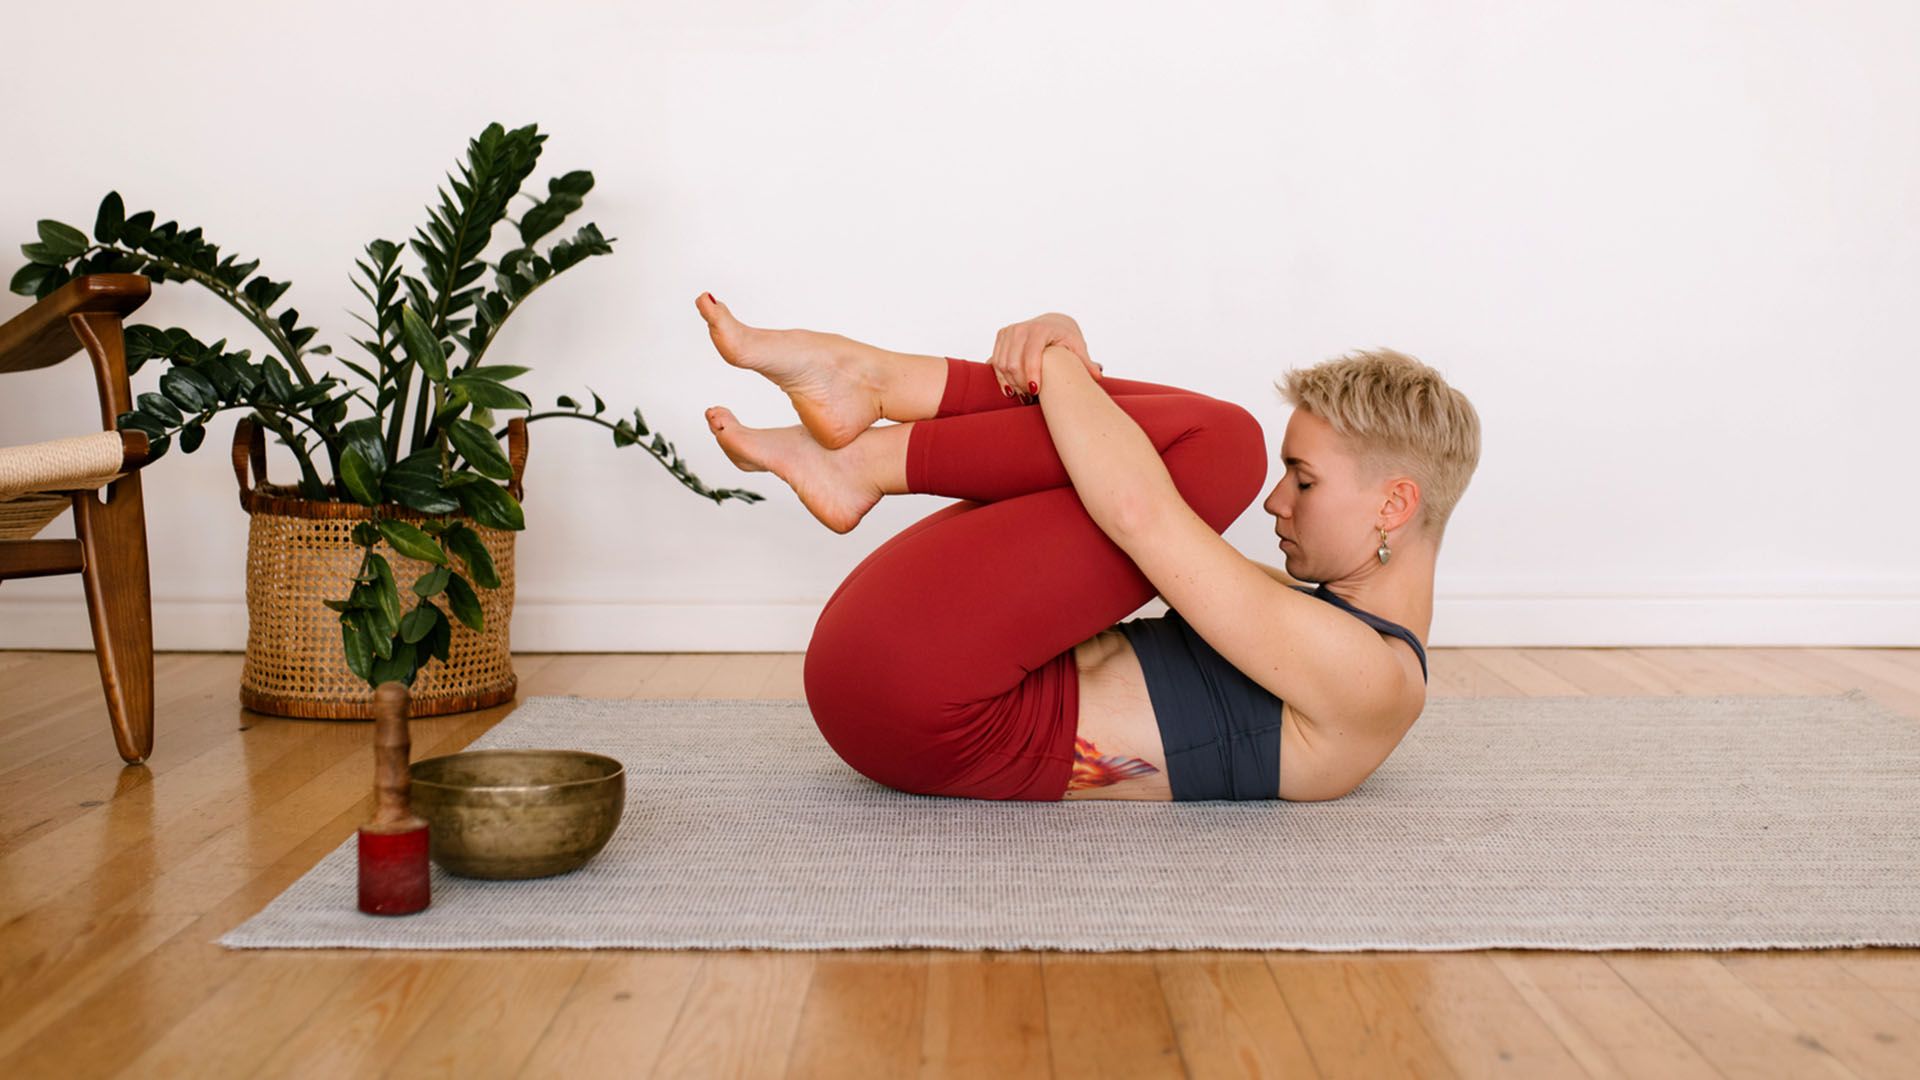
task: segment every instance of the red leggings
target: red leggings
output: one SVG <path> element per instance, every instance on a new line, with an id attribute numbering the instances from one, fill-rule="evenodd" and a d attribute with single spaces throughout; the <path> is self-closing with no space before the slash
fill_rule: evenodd
<path id="1" fill-rule="evenodd" d="M 990 364 L 947 357 L 947 379 L 936 417 L 915 422 L 908 438 L 906 478 L 909 491 L 958 498 L 885 541 L 850 572 L 822 609 L 804 659 L 805 698 L 824 738 L 849 766 L 882 785 L 917 794 L 1045 801 L 1062 799 L 1073 768 L 1079 694 L 1073 648 L 1153 600 L 1157 589 L 1088 515 L 1061 461 L 1040 408 L 1003 396 Z M 1151 439 L 1183 499 L 1217 532 L 1222 532 L 1256 499 L 1266 482 L 1266 449 L 1261 425 L 1245 408 L 1198 392 L 1140 381 L 1099 376 L 1098 382 Z"/>

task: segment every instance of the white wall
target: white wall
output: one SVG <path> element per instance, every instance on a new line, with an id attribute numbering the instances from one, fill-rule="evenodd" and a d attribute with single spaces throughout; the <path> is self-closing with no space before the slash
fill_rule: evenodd
<path id="1" fill-rule="evenodd" d="M 1920 394 L 1917 218 L 1920 9 L 1908 3 L 1346 3 L 901 5 L 872 2 L 310 4 L 112 2 L 10 10 L 0 85 L 0 201 L 10 275 L 40 216 L 87 227 L 109 188 L 296 283 L 289 297 L 337 350 L 355 353 L 351 262 L 371 237 L 406 238 L 469 138 L 493 119 L 550 133 L 536 180 L 587 167 L 599 181 L 581 216 L 616 238 L 615 253 L 572 271 L 513 318 L 489 357 L 537 367 L 523 383 L 541 402 L 591 384 L 620 412 L 638 404 L 709 485 L 754 488 L 767 502 L 714 504 L 687 491 L 645 454 L 571 421 L 534 424 L 513 640 L 521 650 L 799 650 L 837 581 L 887 536 L 949 501 L 924 495 L 889 499 L 846 537 L 821 528 L 775 477 L 734 471 L 705 428 L 702 409 L 721 402 L 758 427 L 796 422 L 774 386 L 717 358 L 692 299 L 709 288 L 750 323 L 835 330 L 894 349 L 985 359 L 998 327 L 1054 308 L 1076 315 L 1109 374 L 1184 384 L 1244 403 L 1266 424 L 1276 457 L 1288 412 L 1270 384 L 1283 372 L 1355 347 L 1388 344 L 1433 363 L 1474 400 L 1485 424 L 1483 463 L 1451 526 L 1439 569 L 1433 644 L 1920 644 L 1912 415 Z M 160 647 L 242 648 L 245 523 L 225 456 L 231 412 L 192 458 L 173 453 L 146 473 Z M 0 380 L 0 445 L 80 432 L 94 424 L 85 360 Z M 87 647 L 77 577 L 0 588 L 0 647 Z M 246 324 L 202 289 L 162 285 L 136 318 L 262 348 Z M 1249 556 L 1277 563 L 1269 517 L 1255 505 L 1227 534 Z M 0 318 L 29 303 L 5 294 Z"/>

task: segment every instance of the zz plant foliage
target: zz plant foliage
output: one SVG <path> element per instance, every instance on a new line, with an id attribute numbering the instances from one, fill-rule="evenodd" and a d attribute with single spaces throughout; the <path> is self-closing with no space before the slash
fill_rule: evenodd
<path id="1" fill-rule="evenodd" d="M 601 396 L 588 389 L 592 409 L 564 394 L 550 411 L 534 412 L 528 396 L 508 384 L 530 368 L 483 361 L 503 324 L 536 290 L 589 257 L 611 253 L 611 242 L 591 222 L 539 252 L 535 246 L 582 206 L 594 177 L 582 169 L 548 180 L 544 199 L 521 191 L 547 139 L 531 125 L 509 131 L 494 122 L 468 144 L 466 159 L 406 246 L 421 263 L 418 275 L 401 266 L 402 245 L 380 238 L 366 245 L 353 285 L 372 307 L 372 320 L 355 314 L 371 336 L 353 341 L 367 355 L 363 363 L 335 356 L 291 305 L 271 311 L 292 284 L 255 273 L 260 260 L 242 261 L 172 220 L 156 226 L 153 210 L 128 214 L 117 190 L 100 201 L 91 240 L 77 227 L 40 219 L 37 241 L 21 245 L 28 262 L 10 280 L 12 292 L 43 298 L 75 276 L 138 272 L 157 282 L 197 282 L 237 310 L 264 338 L 269 348 L 256 363 L 250 349 L 227 350 L 225 337 L 208 345 L 180 327 L 126 326 L 128 374 L 156 361 L 164 365 L 156 391 L 143 392 L 116 424 L 147 433 L 156 459 L 176 441 L 184 454 L 198 449 L 214 414 L 240 408 L 291 450 L 298 464 L 301 497 L 465 517 L 496 530 L 524 529 L 523 508 L 500 482 L 511 477 L 497 412 L 525 411 L 529 421 L 566 416 L 608 428 L 616 447 L 641 445 L 686 487 L 707 498 L 761 501 L 764 496 L 738 488 L 710 489 L 690 473 L 664 435 L 650 431 L 640 410 L 611 423 Z M 419 524 L 378 512 L 351 532 L 363 553 L 348 597 L 324 602 L 339 613 L 346 663 L 372 686 L 394 678 L 409 684 L 426 663 L 448 657 L 454 620 L 478 633 L 485 626 L 476 588 L 497 588 L 501 581 L 479 533 L 458 517 L 427 518 Z M 432 566 L 404 591 L 380 545 Z M 490 263 L 484 254 L 502 220 L 510 225 L 515 244 Z M 338 363 L 359 382 L 320 370 L 317 356 Z M 533 200 L 516 221 L 506 218 L 515 195 Z"/>

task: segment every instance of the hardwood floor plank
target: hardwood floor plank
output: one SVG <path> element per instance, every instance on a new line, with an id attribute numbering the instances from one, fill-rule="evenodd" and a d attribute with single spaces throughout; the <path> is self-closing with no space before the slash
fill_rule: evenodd
<path id="1" fill-rule="evenodd" d="M 1490 1075 L 1535 1078 L 1583 1078 L 1588 1074 L 1555 1033 L 1484 952 L 1378 953 L 1370 959 L 1385 971 L 1450 1065 L 1462 1076 Z"/>
<path id="2" fill-rule="evenodd" d="M 1664 692 L 1658 682 L 1650 684 L 1642 678 L 1603 659 L 1600 654 L 1609 650 L 1577 648 L 1529 649 L 1526 655 L 1529 660 L 1578 687 L 1585 693 L 1600 696 L 1637 696 Z"/>
<path id="3" fill-rule="evenodd" d="M 697 692 L 720 668 L 725 654 L 711 653 L 689 654 L 669 654 L 665 663 L 649 674 L 633 696 L 652 699 L 694 698 Z"/>
<path id="4" fill-rule="evenodd" d="M 1742 952 L 1718 955 L 1716 961 L 1796 1026 L 1795 1040 L 1821 1046 L 1859 1076 L 1891 1079 L 1911 1077 L 1920 1071 L 1920 1019 L 1910 1016 L 1826 953 L 1812 951 Z"/>
<path id="5" fill-rule="evenodd" d="M 117 1073 L 127 1077 L 189 1076 L 199 1078 L 253 1077 L 261 1075 L 265 1062 L 286 1039 L 288 1032 L 305 1021 L 350 978 L 362 977 L 368 958 L 364 952 L 348 950 L 288 950 L 252 957 L 237 973 Z"/>
<path id="6" fill-rule="evenodd" d="M 787 700 L 805 700 L 804 677 L 805 653 L 783 653 L 768 681 L 762 689 L 762 694 L 765 698 Z"/>
<path id="7" fill-rule="evenodd" d="M 1153 953 L 1104 953 L 1046 952 L 1041 955 L 1053 1076 L 1062 1080 L 1073 1078 L 1187 1076 L 1158 972 L 1158 961 Z"/>
<path id="8" fill-rule="evenodd" d="M 407 1048 L 415 1032 L 473 968 L 474 958 L 455 953 L 408 954 L 383 951 L 351 969 L 346 977 L 266 1059 L 259 1071 L 270 1076 L 328 1078 L 381 1075 Z"/>
<path id="9" fill-rule="evenodd" d="M 1052 1075 L 1046 991 L 1040 953 L 1028 951 L 981 951 L 930 950 L 928 955 L 920 1080 L 1042 1080 Z"/>
<path id="10" fill-rule="evenodd" d="M 516 950 L 459 953 L 455 965 L 455 985 L 425 1022 L 414 1032 L 390 1067 L 390 1075 L 410 1077 L 444 1077 L 460 1080 L 515 1076 L 584 972 L 590 954 L 583 951 L 540 952 Z"/>
<path id="11" fill-rule="evenodd" d="M 1692 952 L 1609 952 L 1604 961 L 1652 1007 L 1687 1038 L 1713 1066 L 1729 1076 L 1785 1075 L 1842 1078 L 1859 1076 L 1817 1041 L 1802 1038 L 1796 1025 L 1711 956 Z"/>
<path id="12" fill-rule="evenodd" d="M 708 950 L 668 1034 L 666 1044 L 649 1077 L 712 1076 L 783 1077 L 816 961 L 814 953 L 789 950 Z"/>
<path id="13" fill-rule="evenodd" d="M 1605 962 L 1604 953 L 1556 950 L 1495 950 L 1489 958 L 1589 1075 L 1598 1079 L 1656 1077 L 1662 1080 L 1709 1080 L 1722 1075 L 1673 1024 L 1653 1008 Z"/>
<path id="14" fill-rule="evenodd" d="M 650 1076 L 704 958 L 697 952 L 595 952 L 524 1062 L 519 1075 L 528 1078 L 563 1076 L 576 1079 Z"/>
<path id="15" fill-rule="evenodd" d="M 917 1072 L 921 1059 L 928 965 L 925 951 L 861 950 L 818 954 L 793 1042 L 787 1077 L 832 1078 L 851 1076 L 901 1076 Z"/>
<path id="16" fill-rule="evenodd" d="M 1302 1077 L 1320 1076 L 1299 1026 L 1284 999 L 1265 960 L 1259 953 L 1221 950 L 1184 952 L 1157 959 L 1157 972 L 1184 1063 L 1190 1075 L 1207 1076 L 1242 1075 Z"/>
<path id="17" fill-rule="evenodd" d="M 1474 650 L 1477 662 L 1525 695 L 1534 696 L 1574 696 L 1586 693 L 1574 683 L 1558 675 L 1535 658 L 1538 651 L 1508 648 L 1483 648 Z"/>
<path id="18" fill-rule="evenodd" d="M 1364 958 L 1346 953 L 1275 952 L 1266 954 L 1267 965 L 1312 1054 L 1320 1075 L 1330 1078 L 1362 1078 L 1382 1076 L 1449 1077 L 1458 1075 L 1394 980 L 1372 954 Z"/>

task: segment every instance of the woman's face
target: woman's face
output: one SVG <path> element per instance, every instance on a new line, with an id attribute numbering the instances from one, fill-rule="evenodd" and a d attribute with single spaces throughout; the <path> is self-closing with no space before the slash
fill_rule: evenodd
<path id="1" fill-rule="evenodd" d="M 1287 573 L 1298 580 L 1318 582 L 1337 579 L 1374 552 L 1379 542 L 1375 527 L 1383 501 L 1380 492 L 1358 489 L 1357 464 L 1343 448 L 1338 434 L 1319 416 L 1298 407 L 1292 413 L 1281 448 L 1283 474 L 1262 505 L 1275 519 Z"/>

